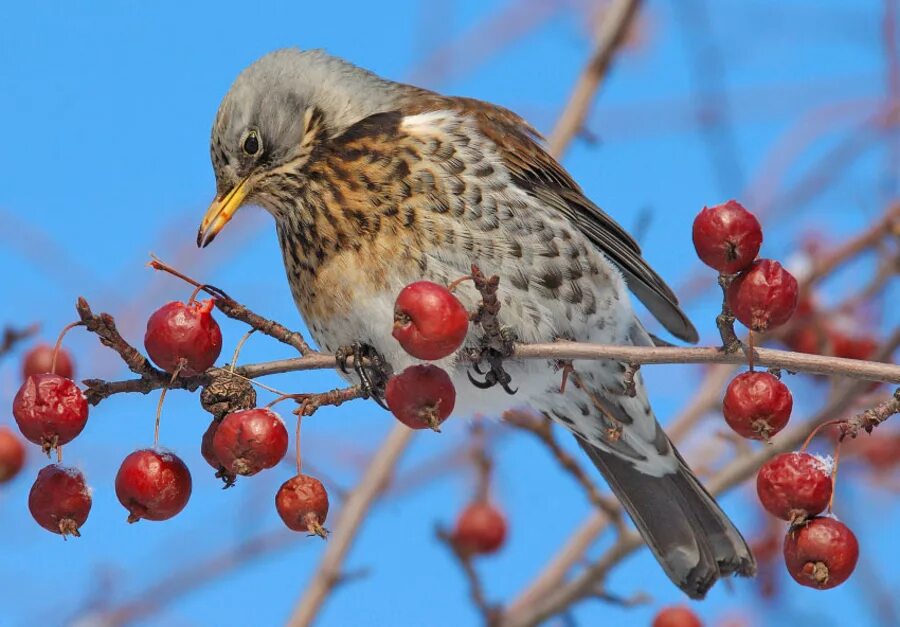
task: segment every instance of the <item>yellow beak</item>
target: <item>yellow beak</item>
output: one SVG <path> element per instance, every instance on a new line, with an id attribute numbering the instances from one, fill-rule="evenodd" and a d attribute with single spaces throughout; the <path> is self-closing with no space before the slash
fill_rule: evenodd
<path id="1" fill-rule="evenodd" d="M 231 190 L 222 196 L 217 196 L 211 204 L 201 223 L 197 238 L 198 247 L 205 247 L 211 243 L 215 237 L 230 220 L 242 204 L 248 192 L 245 178 Z"/>

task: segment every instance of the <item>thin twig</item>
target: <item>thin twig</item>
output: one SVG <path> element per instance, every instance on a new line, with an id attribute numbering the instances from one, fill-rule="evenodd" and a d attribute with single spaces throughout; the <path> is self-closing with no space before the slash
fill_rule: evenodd
<path id="1" fill-rule="evenodd" d="M 32 324 L 27 327 L 20 329 L 9 326 L 5 327 L 0 340 L 0 359 L 8 353 L 12 351 L 19 343 L 35 335 L 40 330 L 40 325 L 36 324 Z"/>

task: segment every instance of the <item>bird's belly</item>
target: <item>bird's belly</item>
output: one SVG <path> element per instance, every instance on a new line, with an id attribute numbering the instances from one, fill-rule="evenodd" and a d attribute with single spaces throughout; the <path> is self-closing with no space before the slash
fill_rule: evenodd
<path id="1" fill-rule="evenodd" d="M 439 250 L 428 256 L 424 267 L 383 263 L 367 271 L 361 263 L 352 271 L 344 265 L 320 268 L 316 283 L 317 303 L 311 303 L 295 289 L 295 299 L 320 350 L 331 352 L 357 341 L 369 344 L 383 355 L 396 372 L 421 362 L 406 353 L 392 335 L 394 302 L 401 289 L 412 281 L 425 279 L 444 284 L 467 274 L 473 260 L 489 275 L 499 274 L 500 323 L 511 329 L 520 341 L 531 343 L 564 339 L 602 343 L 629 343 L 628 334 L 633 316 L 621 277 L 598 252 L 581 277 L 567 279 L 567 284 L 549 288 L 542 284 L 542 277 L 565 272 L 565 268 L 555 271 L 553 259 L 531 256 L 529 265 L 524 259 L 501 255 L 472 257 L 455 250 Z M 511 388 L 519 390 L 512 396 L 498 386 L 483 390 L 472 385 L 467 376 L 469 366 L 450 357 L 435 363 L 449 372 L 457 390 L 456 416 L 495 415 L 508 408 L 530 404 L 533 397 L 540 397 L 549 389 L 559 389 L 561 374 L 549 361 L 506 362 L 505 367 L 512 377 Z M 475 311 L 482 299 L 470 280 L 460 284 L 455 293 L 469 311 Z M 473 325 L 466 339 L 466 346 L 478 346 L 482 335 L 481 329 Z M 599 268 L 598 272 L 590 273 L 591 266 Z M 572 260 L 559 259 L 561 265 Z M 580 298 L 572 298 L 573 290 Z"/>

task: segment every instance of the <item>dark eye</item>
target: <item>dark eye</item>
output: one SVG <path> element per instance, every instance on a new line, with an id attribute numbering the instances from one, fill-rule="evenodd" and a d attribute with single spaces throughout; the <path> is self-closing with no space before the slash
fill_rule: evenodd
<path id="1" fill-rule="evenodd" d="M 257 131 L 254 130 L 249 132 L 243 140 L 242 149 L 248 155 L 252 156 L 257 154 L 260 148 L 260 143 Z"/>

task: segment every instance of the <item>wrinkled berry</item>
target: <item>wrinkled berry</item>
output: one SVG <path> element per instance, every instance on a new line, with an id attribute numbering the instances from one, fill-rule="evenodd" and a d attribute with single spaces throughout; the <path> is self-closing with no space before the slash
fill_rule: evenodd
<path id="1" fill-rule="evenodd" d="M 298 474 L 282 484 L 275 497 L 276 508 L 285 525 L 292 530 L 318 535 L 324 539 L 328 532 L 323 528 L 329 508 L 328 494 L 319 479 L 303 474 Z"/>
<path id="2" fill-rule="evenodd" d="M 187 304 L 179 301 L 170 302 L 153 313 L 148 320 L 144 343 L 148 354 L 159 367 L 168 372 L 173 373 L 182 358 L 186 363 L 182 371 L 185 375 L 193 375 L 201 373 L 213 366 L 221 351 L 222 345 L 222 335 L 218 324 L 211 315 L 214 302 L 210 299 L 202 302 L 196 301 Z"/>
<path id="3" fill-rule="evenodd" d="M 828 467 L 821 459 L 804 452 L 792 452 L 779 455 L 765 463 L 760 469 L 757 476 L 757 490 L 760 501 L 767 511 L 779 518 L 796 523 L 822 512 L 828 505 L 832 492 L 832 481 Z"/>
<path id="4" fill-rule="evenodd" d="M 85 396 L 75 383 L 69 379 L 53 374 L 36 374 L 28 377 L 20 388 L 13 402 L 13 414 L 21 432 L 30 441 L 40 445 L 47 452 L 74 439 L 83 430 L 88 418 L 88 405 Z"/>
<path id="5" fill-rule="evenodd" d="M 784 428 L 790 418 L 793 402 L 793 398 L 787 386 L 775 376 L 767 372 L 752 371 L 740 374 L 732 380 L 726 390 L 723 402 L 723 414 L 726 421 L 732 429 L 743 437 L 760 440 L 767 440 Z"/>
<path id="6" fill-rule="evenodd" d="M 264 469 L 272 468 L 282 460 L 288 448 L 288 433 L 282 420 L 275 412 L 264 408 L 237 411 L 226 416 L 218 426 L 213 437 L 213 450 L 219 461 L 226 471 L 238 475 L 251 476 Z"/>
<path id="7" fill-rule="evenodd" d="M 733 314 L 742 324 L 755 331 L 765 331 L 778 327 L 790 319 L 796 308 L 798 296 L 798 284 L 795 278 L 776 261 L 764 259 L 755 262 L 736 277 L 728 288 L 726 294 L 727 303 Z"/>
<path id="8" fill-rule="evenodd" d="M 703 209 L 694 220 L 692 232 L 693 242 L 699 258 L 707 265 L 725 274 L 733 274 L 747 268 L 757 256 L 763 237 L 760 224 L 756 217 L 736 201 L 731 200 L 726 203 Z"/>
<path id="9" fill-rule="evenodd" d="M 82 473 L 75 468 L 52 464 L 41 469 L 30 491 L 28 502 L 30 512 L 37 523 L 49 531 L 65 536 L 80 536 L 80 528 L 88 518 L 92 504 L 92 496 Z"/>
<path id="10" fill-rule="evenodd" d="M 129 454 L 122 463 L 116 476 L 115 485 L 116 494 L 120 502 L 129 511 L 128 522 L 132 523 L 142 519 L 157 521 L 166 520 L 176 515 L 186 506 L 192 492 L 192 482 L 190 472 L 182 460 L 174 454 L 150 449 L 142 449 Z"/>

